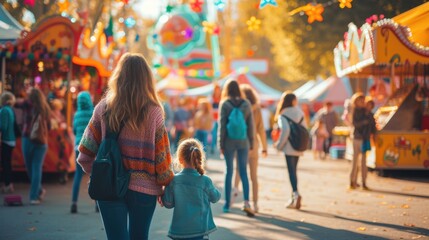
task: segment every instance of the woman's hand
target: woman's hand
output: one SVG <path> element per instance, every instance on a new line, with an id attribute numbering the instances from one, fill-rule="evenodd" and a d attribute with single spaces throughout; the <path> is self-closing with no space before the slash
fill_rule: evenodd
<path id="1" fill-rule="evenodd" d="M 267 157 L 267 150 L 263 150 L 262 153 L 262 157 L 265 158 Z"/>
<path id="2" fill-rule="evenodd" d="M 158 203 L 161 207 L 165 207 L 164 206 L 162 202 L 162 195 L 158 195 L 157 198 Z"/>

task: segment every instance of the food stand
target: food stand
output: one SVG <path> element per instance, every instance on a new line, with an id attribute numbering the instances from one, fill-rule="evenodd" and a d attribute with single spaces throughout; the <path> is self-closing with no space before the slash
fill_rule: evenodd
<path id="1" fill-rule="evenodd" d="M 43 172 L 72 172 L 75 168 L 74 138 L 72 132 L 71 120 L 74 109 L 73 102 L 80 91 L 89 91 L 96 102 L 100 99 L 112 70 L 124 50 L 117 47 L 114 48 L 115 43 L 108 43 L 103 32 L 103 25 L 99 22 L 94 30 L 68 18 L 59 16 L 53 16 L 42 21 L 30 31 L 23 31 L 20 38 L 13 44 L 6 44 L 0 49 L 2 55 L 6 56 L 6 74 L 10 79 L 11 90 L 18 98 L 25 96 L 26 89 L 31 86 L 37 86 L 47 95 L 48 101 L 58 100 L 63 103 L 64 108 L 59 115 L 64 119 L 62 124 L 53 124 L 60 126 L 49 131 L 48 149 L 43 167 Z M 26 171 L 21 151 L 14 151 L 12 166 L 14 171 Z M 21 149 L 21 139 L 17 140 L 17 149 Z M 17 119 L 20 119 L 19 109 L 17 109 Z"/>
<path id="2" fill-rule="evenodd" d="M 429 117 L 429 108 L 428 104 L 429 94 L 429 38 L 427 20 L 429 16 L 429 3 L 425 3 L 391 19 L 382 19 L 371 24 L 367 23 L 358 29 L 353 23 L 349 24 L 349 28 L 344 41 L 340 41 L 334 50 L 336 72 L 339 77 L 346 76 L 357 79 L 360 83 L 369 78 L 375 78 L 377 86 L 370 89 L 383 89 L 386 84 L 391 91 L 391 95 L 370 92 L 375 100 L 380 102 L 380 106 L 374 115 L 376 119 L 378 132 L 377 139 L 367 157 L 367 166 L 380 171 L 391 169 L 416 169 L 429 170 L 429 130 L 426 124 Z M 350 158 L 352 153 L 349 145 L 345 158 Z M 365 92 L 365 88 L 363 87 L 357 90 Z"/>

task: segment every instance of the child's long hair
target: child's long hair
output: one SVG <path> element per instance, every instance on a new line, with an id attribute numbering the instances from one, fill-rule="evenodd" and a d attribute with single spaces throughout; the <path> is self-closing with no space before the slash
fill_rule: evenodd
<path id="1" fill-rule="evenodd" d="M 205 171 L 203 167 L 203 163 L 205 159 L 205 153 L 204 153 L 202 144 L 197 140 L 192 138 L 191 138 L 181 142 L 178 148 L 177 152 L 177 156 L 179 160 L 179 162 L 184 161 L 186 161 L 189 165 L 193 166 L 202 176 L 205 172 Z"/>

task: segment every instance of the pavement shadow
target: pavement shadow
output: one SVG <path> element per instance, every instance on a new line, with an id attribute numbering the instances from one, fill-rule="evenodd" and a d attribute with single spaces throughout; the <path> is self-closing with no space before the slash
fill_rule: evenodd
<path id="1" fill-rule="evenodd" d="M 254 218 L 262 222 L 275 225 L 293 232 L 303 234 L 309 238 L 307 239 L 346 239 L 350 240 L 357 239 L 367 239 L 369 238 L 375 240 L 387 240 L 388 238 L 381 237 L 369 235 L 365 234 L 342 229 L 337 229 L 329 228 L 322 226 L 310 223 L 298 221 L 290 220 L 284 218 L 278 217 L 263 214 L 259 214 Z"/>
<path id="2" fill-rule="evenodd" d="M 377 193 L 391 195 L 395 195 L 399 196 L 410 197 L 426 199 L 429 199 L 429 195 L 423 195 L 410 193 L 406 193 L 390 191 L 378 189 L 370 188 L 372 189 L 368 192 Z"/>
<path id="3" fill-rule="evenodd" d="M 367 220 L 354 219 L 346 217 L 328 213 L 316 211 L 306 210 L 299 210 L 302 212 L 310 214 L 319 216 L 324 217 L 339 219 L 348 221 L 357 222 L 364 224 L 381 227 L 390 228 L 410 233 L 411 234 L 422 235 L 429 236 L 429 229 L 422 228 L 416 227 L 409 227 L 405 226 L 386 223 L 380 222 L 367 221 Z"/>
<path id="4" fill-rule="evenodd" d="M 231 230 L 227 228 L 221 227 L 218 226 L 216 231 L 209 235 L 210 237 L 210 239 L 228 239 L 241 240 L 245 240 L 248 239 L 244 237 L 236 234 Z"/>

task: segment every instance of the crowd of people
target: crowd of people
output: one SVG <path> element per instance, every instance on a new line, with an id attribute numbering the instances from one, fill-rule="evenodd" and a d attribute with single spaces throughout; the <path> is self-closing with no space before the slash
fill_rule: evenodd
<path id="1" fill-rule="evenodd" d="M 226 165 L 223 193 L 224 202 L 223 212 L 228 213 L 237 195 L 240 181 L 244 200 L 242 210 L 249 218 L 258 213 L 258 156 L 266 157 L 271 130 L 270 113 L 262 107 L 257 93 L 251 86 L 239 83 L 233 79 L 228 80 L 222 88 L 216 86 L 212 101 L 206 98 L 198 99 L 195 110 L 183 99 L 172 109 L 169 103 L 161 100 L 156 89 L 150 67 L 141 54 L 123 54 L 109 81 L 105 97 L 94 107 L 89 91 L 78 94 L 73 122 L 73 130 L 77 164 L 72 191 L 71 213 L 78 212 L 77 202 L 81 180 L 84 173 L 90 174 L 100 146 L 108 131 L 117 132 L 122 164 L 130 173 L 128 189 L 124 197 L 113 200 L 97 200 L 96 209 L 100 211 L 108 239 L 148 239 L 148 234 L 157 201 L 162 206 L 174 209 L 169 235 L 173 239 L 206 239 L 210 233 L 216 229 L 209 204 L 219 201 L 221 194 L 204 170 L 206 151 L 214 152 L 216 144 Z M 11 158 L 20 132 L 17 126 L 13 106 L 24 109 L 24 124 L 22 132 L 22 148 L 27 171 L 31 184 L 29 196 L 30 204 L 35 205 L 41 204 L 46 192 L 41 183 L 43 161 L 47 151 L 48 131 L 53 127 L 52 116 L 62 122 L 55 103 L 49 104 L 42 92 L 36 88 L 30 88 L 27 99 L 17 103 L 13 94 L 5 91 L 1 96 L 1 141 L 2 173 L 4 184 L 2 192 L 13 193 Z M 290 201 L 286 204 L 287 208 L 300 209 L 302 200 L 298 188 L 297 165 L 306 148 L 297 148 L 291 140 L 296 131 L 296 125 L 308 127 L 295 95 L 287 90 L 280 98 L 274 116 L 274 121 L 278 129 L 277 137 L 272 139 L 274 147 L 285 155 L 292 191 Z M 360 155 L 362 166 L 366 166 L 364 153 L 370 149 L 370 138 L 375 132 L 375 122 L 371 112 L 373 104 L 362 95 L 356 95 L 352 100 L 353 109 L 347 118 L 354 127 L 353 137 L 354 156 L 349 188 L 357 188 L 357 162 Z M 310 130 L 313 137 L 312 146 L 316 157 L 323 159 L 327 156 L 332 140 L 332 129 L 339 124 L 339 119 L 332 107 L 332 103 L 328 103 L 316 114 L 314 127 Z M 173 168 L 173 155 L 182 169 L 175 173 Z M 362 167 L 362 186 L 366 188 L 366 170 Z M 192 225 L 180 219 L 192 219 Z M 251 188 L 248 176 L 248 165 L 250 172 Z M 250 187 L 252 191 L 252 201 L 250 201 Z M 236 176 L 233 184 L 234 171 Z"/>

